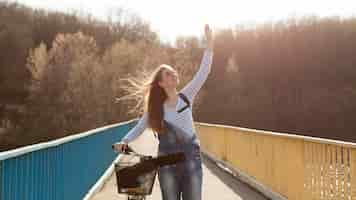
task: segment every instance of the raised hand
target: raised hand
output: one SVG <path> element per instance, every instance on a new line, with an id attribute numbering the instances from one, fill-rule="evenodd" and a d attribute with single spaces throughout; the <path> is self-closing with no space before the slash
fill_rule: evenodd
<path id="1" fill-rule="evenodd" d="M 207 42 L 207 47 L 212 50 L 213 50 L 213 44 L 214 44 L 212 31 L 207 23 L 205 26 L 205 35 Z"/>

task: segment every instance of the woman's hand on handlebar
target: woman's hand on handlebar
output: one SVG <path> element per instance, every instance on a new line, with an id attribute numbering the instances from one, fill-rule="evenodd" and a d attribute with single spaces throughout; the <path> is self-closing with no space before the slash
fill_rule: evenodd
<path id="1" fill-rule="evenodd" d="M 120 153 L 123 152 L 128 149 L 128 144 L 126 142 L 122 141 L 121 142 L 113 144 L 112 147 L 114 150 Z"/>

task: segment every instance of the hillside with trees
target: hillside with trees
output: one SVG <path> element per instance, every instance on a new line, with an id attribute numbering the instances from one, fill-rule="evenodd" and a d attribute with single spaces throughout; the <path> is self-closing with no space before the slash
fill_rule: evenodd
<path id="1" fill-rule="evenodd" d="M 144 20 L 135 14 L 119 8 L 116 16 L 109 17 L 108 21 L 101 21 L 89 15 L 85 16 L 74 13 L 63 13 L 29 8 L 16 3 L 0 2 L 0 151 L 7 150 L 54 139 L 137 117 L 140 111 L 129 113 L 129 108 L 135 105 L 134 101 L 116 102 L 115 98 L 125 95 L 120 79 L 130 75 L 152 70 L 162 63 L 169 64 L 179 71 L 181 82 L 180 89 L 190 79 L 198 69 L 205 42 L 199 37 L 178 37 L 174 45 L 165 44 Z M 240 25 L 215 31 L 215 46 L 212 70 L 194 105 L 194 120 L 202 122 L 224 124 L 243 127 L 327 138 L 356 142 L 354 117 L 356 112 L 356 18 L 351 18 L 307 16 L 303 18 L 290 18 L 282 21 L 259 24 L 252 28 L 245 25 Z"/>

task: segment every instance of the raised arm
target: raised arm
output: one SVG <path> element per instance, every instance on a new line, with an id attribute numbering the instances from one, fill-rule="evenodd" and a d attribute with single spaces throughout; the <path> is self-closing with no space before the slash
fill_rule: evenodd
<path id="1" fill-rule="evenodd" d="M 207 47 L 204 51 L 203 57 L 198 71 L 197 71 L 192 80 L 188 82 L 185 86 L 180 92 L 184 94 L 188 97 L 189 101 L 193 103 L 194 99 L 194 98 L 203 85 L 207 78 L 211 70 L 211 67 L 213 55 L 213 49 L 214 43 L 213 39 L 212 32 L 208 24 L 206 24 L 205 27 L 205 35 L 207 43 Z"/>
<path id="2" fill-rule="evenodd" d="M 135 139 L 140 135 L 143 133 L 147 126 L 148 113 L 146 112 L 144 112 L 144 113 L 140 119 L 139 120 L 137 124 L 124 136 L 121 141 L 127 143 L 131 142 Z"/>
<path id="3" fill-rule="evenodd" d="M 201 88 L 208 77 L 209 73 L 210 75 L 212 61 L 213 55 L 213 50 L 208 48 L 204 50 L 204 52 L 199 69 L 198 70 L 195 74 L 192 80 L 188 82 L 180 92 L 184 93 L 188 98 L 190 102 L 193 102 L 196 95 Z"/>

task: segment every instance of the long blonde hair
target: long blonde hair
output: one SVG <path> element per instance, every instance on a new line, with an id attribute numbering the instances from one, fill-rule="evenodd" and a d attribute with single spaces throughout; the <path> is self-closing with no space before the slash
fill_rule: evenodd
<path id="1" fill-rule="evenodd" d="M 136 99 L 137 103 L 134 108 L 129 110 L 129 113 L 135 112 L 138 108 L 143 112 L 148 112 L 148 128 L 150 128 L 155 132 L 159 134 L 164 133 L 166 129 L 163 122 L 164 114 L 163 106 L 164 102 L 168 97 L 164 89 L 159 86 L 158 82 L 162 80 L 162 70 L 171 67 L 166 64 L 162 64 L 152 71 L 153 72 L 148 73 L 144 71 L 143 73 L 138 75 L 138 79 L 133 76 L 126 78 L 120 80 L 127 80 L 131 85 L 124 85 L 121 87 L 129 93 L 129 94 L 117 99 L 117 100 L 130 99 Z"/>

